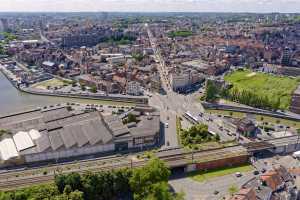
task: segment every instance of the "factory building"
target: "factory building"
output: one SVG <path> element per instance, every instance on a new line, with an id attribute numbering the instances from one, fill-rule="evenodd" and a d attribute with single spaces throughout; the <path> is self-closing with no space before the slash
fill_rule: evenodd
<path id="1" fill-rule="evenodd" d="M 0 117 L 1 136 L 0 145 L 0 167 L 28 163 L 47 161 L 56 161 L 60 159 L 68 159 L 74 157 L 80 157 L 89 156 L 105 152 L 112 152 L 137 148 L 143 148 L 152 146 L 158 143 L 160 124 L 160 118 L 159 113 L 154 110 L 148 110 L 144 112 L 132 110 L 139 122 L 124 124 L 121 118 L 126 118 L 126 115 L 120 116 L 113 115 L 107 116 L 103 116 L 99 111 L 75 113 L 64 107 L 48 110 L 37 110 Z"/>

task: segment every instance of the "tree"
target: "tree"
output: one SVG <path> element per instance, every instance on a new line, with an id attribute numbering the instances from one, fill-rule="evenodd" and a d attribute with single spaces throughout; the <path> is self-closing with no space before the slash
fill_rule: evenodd
<path id="1" fill-rule="evenodd" d="M 60 193 L 54 185 L 40 185 L 42 186 L 38 186 L 34 187 L 32 191 L 28 191 L 30 198 L 27 199 L 30 199 L 39 200 L 52 199 L 50 198 L 56 196 Z"/>
<path id="2" fill-rule="evenodd" d="M 149 189 L 149 194 L 144 198 L 147 200 L 171 200 L 173 199 L 173 195 L 169 192 L 169 187 L 167 183 L 168 182 L 160 182 L 152 185 L 151 186 Z"/>
<path id="3" fill-rule="evenodd" d="M 154 158 L 149 161 L 146 166 L 134 170 L 131 178 L 130 179 L 130 184 L 131 188 L 133 191 L 134 195 L 134 199 L 138 200 L 142 200 L 152 195 L 153 190 L 152 185 L 161 182 L 167 182 L 170 175 L 170 171 L 167 167 L 164 162 L 156 158 Z"/>
<path id="4" fill-rule="evenodd" d="M 214 141 L 218 141 L 220 139 L 219 136 L 217 136 L 213 137 L 213 136 L 208 130 L 208 126 L 204 124 L 197 124 L 186 130 L 181 131 L 180 134 L 181 143 L 185 146 L 186 146 L 203 143 L 204 142 Z"/>
<path id="5" fill-rule="evenodd" d="M 77 82 L 73 80 L 71 84 L 72 84 L 72 87 L 76 87 L 77 86 Z"/>
<path id="6" fill-rule="evenodd" d="M 136 116 L 130 113 L 128 115 L 128 123 L 135 122 L 137 121 Z"/>
<path id="7" fill-rule="evenodd" d="M 81 90 L 84 91 L 86 90 L 86 88 L 84 84 L 81 84 Z"/>
<path id="8" fill-rule="evenodd" d="M 81 181 L 81 176 L 77 173 L 71 173 L 67 175 L 65 180 L 65 184 L 70 186 L 72 190 L 72 191 L 79 190 L 82 188 Z"/>
<path id="9" fill-rule="evenodd" d="M 95 93 L 97 93 L 97 87 L 96 86 L 92 86 L 90 90 L 90 92 Z"/>
<path id="10" fill-rule="evenodd" d="M 228 191 L 231 196 L 233 196 L 237 191 L 238 193 L 238 188 L 234 185 L 232 185 L 232 186 L 228 188 Z"/>
<path id="11" fill-rule="evenodd" d="M 83 192 L 76 190 L 73 192 L 67 193 L 69 194 L 63 193 L 63 194 L 52 197 L 50 200 L 84 200 L 84 196 Z"/>
<path id="12" fill-rule="evenodd" d="M 65 182 L 66 176 L 61 174 L 60 175 L 56 175 L 55 178 L 55 184 L 57 187 L 60 193 L 63 193 L 66 183 Z"/>
<path id="13" fill-rule="evenodd" d="M 218 90 L 214 84 L 215 83 L 210 82 L 212 81 L 207 81 L 206 87 L 205 100 L 208 102 L 212 102 L 216 100 L 217 98 Z"/>
<path id="14" fill-rule="evenodd" d="M 273 107 L 273 108 L 275 111 L 279 110 L 281 105 L 281 100 L 279 97 L 274 104 Z"/>
<path id="15" fill-rule="evenodd" d="M 76 190 L 75 191 L 70 193 L 69 196 L 69 200 L 84 200 L 84 196 L 83 192 Z"/>

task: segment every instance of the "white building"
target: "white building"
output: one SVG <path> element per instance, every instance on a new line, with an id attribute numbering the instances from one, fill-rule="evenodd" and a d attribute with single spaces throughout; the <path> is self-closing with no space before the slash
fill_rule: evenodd
<path id="1" fill-rule="evenodd" d="M 171 86 L 174 91 L 180 91 L 184 90 L 191 85 L 191 77 L 190 73 L 184 73 L 180 74 L 171 74 L 170 78 Z"/>
<path id="2" fill-rule="evenodd" d="M 140 84 L 140 83 L 133 81 L 131 83 L 130 81 L 127 85 L 127 93 L 128 95 L 132 95 L 137 96 L 142 94 L 142 90 Z"/>

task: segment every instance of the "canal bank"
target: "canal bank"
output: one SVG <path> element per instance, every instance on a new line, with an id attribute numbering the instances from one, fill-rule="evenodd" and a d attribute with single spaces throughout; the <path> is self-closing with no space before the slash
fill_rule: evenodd
<path id="1" fill-rule="evenodd" d="M 0 114 L 7 114 L 13 112 L 17 112 L 19 111 L 33 109 L 40 106 L 50 105 L 70 102 L 73 103 L 99 104 L 125 105 L 132 105 L 134 104 L 119 102 L 113 102 L 97 100 L 83 99 L 77 99 L 61 97 L 54 97 L 48 96 L 34 95 L 22 92 L 15 88 L 5 76 L 0 72 Z"/>

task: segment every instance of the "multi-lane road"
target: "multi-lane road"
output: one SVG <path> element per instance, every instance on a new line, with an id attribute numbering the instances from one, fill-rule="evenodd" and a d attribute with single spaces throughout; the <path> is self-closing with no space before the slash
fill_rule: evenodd
<path id="1" fill-rule="evenodd" d="M 209 125 L 209 131 L 219 134 L 223 141 L 231 140 L 235 139 L 231 136 L 227 135 L 226 131 L 220 130 L 218 126 L 214 121 L 216 117 L 204 112 L 204 108 L 202 106 L 199 101 L 199 96 L 197 93 L 186 95 L 179 94 L 173 91 L 171 87 L 168 71 L 164 59 L 161 54 L 159 46 L 156 39 L 153 35 L 148 24 L 145 24 L 151 46 L 154 52 L 156 58 L 158 62 L 158 70 L 161 78 L 162 86 L 166 93 L 165 95 L 158 94 L 154 94 L 150 100 L 150 105 L 157 107 L 161 111 L 163 123 L 168 123 L 169 128 L 165 129 L 165 141 L 166 146 L 177 146 L 178 144 L 177 140 L 176 129 L 172 126 L 176 125 L 176 117 L 172 117 L 175 115 L 182 116 L 188 111 L 199 118 L 199 122 Z M 167 114 L 169 120 L 165 120 Z M 210 118 L 212 120 L 206 120 Z"/>
<path id="2" fill-rule="evenodd" d="M 170 86 L 170 81 L 168 75 L 168 71 L 166 67 L 165 61 L 161 54 L 161 51 L 158 44 L 156 39 L 153 35 L 148 24 L 145 24 L 145 26 L 149 39 L 149 41 L 153 50 L 155 57 L 158 63 L 158 69 L 160 76 L 162 84 L 163 89 L 168 93 L 168 92 L 172 92 L 172 90 Z"/>

